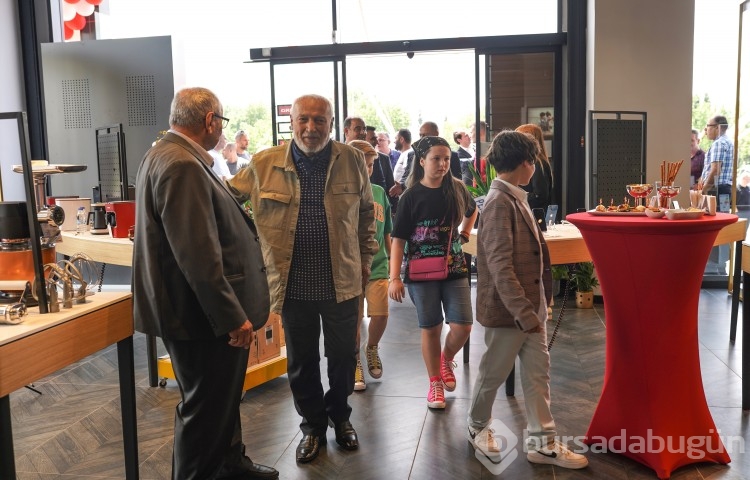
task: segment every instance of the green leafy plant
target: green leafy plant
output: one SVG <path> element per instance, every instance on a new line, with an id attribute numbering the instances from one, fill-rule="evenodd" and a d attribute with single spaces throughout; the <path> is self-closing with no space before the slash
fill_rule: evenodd
<path id="1" fill-rule="evenodd" d="M 482 180 L 480 173 L 476 171 L 473 164 L 468 165 L 477 186 L 467 186 L 468 191 L 472 194 L 474 198 L 480 197 L 488 194 L 492 183 L 496 176 L 495 168 L 487 161 L 486 180 Z"/>
<path id="2" fill-rule="evenodd" d="M 569 280 L 569 269 L 567 265 L 553 265 L 551 268 L 552 277 L 554 281 L 565 280 Z"/>
<path id="3" fill-rule="evenodd" d="M 594 274 L 594 266 L 593 262 L 582 262 L 577 264 L 575 269 L 569 274 L 571 283 L 578 292 L 589 292 L 594 290 L 592 289 L 600 284 Z"/>

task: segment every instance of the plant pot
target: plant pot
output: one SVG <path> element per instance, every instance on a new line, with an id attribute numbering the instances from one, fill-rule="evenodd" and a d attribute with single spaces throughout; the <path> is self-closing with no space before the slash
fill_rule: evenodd
<path id="1" fill-rule="evenodd" d="M 578 308 L 589 308 L 587 309 L 593 308 L 593 304 L 594 296 L 593 291 L 586 292 L 576 292 L 576 304 Z"/>

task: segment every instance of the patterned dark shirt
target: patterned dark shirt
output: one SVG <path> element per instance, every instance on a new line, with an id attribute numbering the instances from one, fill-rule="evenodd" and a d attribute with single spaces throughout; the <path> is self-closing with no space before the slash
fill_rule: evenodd
<path id="1" fill-rule="evenodd" d="M 293 142 L 292 147 L 292 155 L 300 183 L 300 207 L 295 234 L 295 239 L 286 295 L 287 298 L 298 300 L 332 300 L 336 298 L 331 265 L 328 229 L 324 201 L 324 194 L 328 167 L 331 155 L 331 142 L 320 152 L 308 158 Z"/>

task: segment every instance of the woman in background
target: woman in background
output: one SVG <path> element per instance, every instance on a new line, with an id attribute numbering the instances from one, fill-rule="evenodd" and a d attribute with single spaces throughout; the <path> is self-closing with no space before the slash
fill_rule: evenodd
<path id="1" fill-rule="evenodd" d="M 531 209 L 540 208 L 546 210 L 552 201 L 553 177 L 550 160 L 548 158 L 541 129 L 538 125 L 530 124 L 524 124 L 515 129 L 516 131 L 531 135 L 536 140 L 540 147 L 538 156 L 535 163 L 536 169 L 533 175 L 530 183 L 522 188 L 528 192 L 528 202 Z"/>

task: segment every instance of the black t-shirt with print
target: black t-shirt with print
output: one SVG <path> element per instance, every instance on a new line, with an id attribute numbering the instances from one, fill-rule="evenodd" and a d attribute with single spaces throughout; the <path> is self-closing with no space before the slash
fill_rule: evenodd
<path id="1" fill-rule="evenodd" d="M 391 235 L 392 237 L 407 240 L 405 251 L 407 262 L 404 280 L 408 282 L 409 263 L 411 259 L 430 257 L 445 257 L 450 229 L 450 223 L 446 216 L 446 202 L 441 188 L 430 188 L 421 184 L 417 184 L 406 190 L 399 200 L 399 206 Z M 451 253 L 448 263 L 448 279 L 466 278 L 468 271 L 457 231 L 454 227 L 451 239 Z M 472 215 L 477 205 L 462 183 L 458 191 L 465 195 L 467 207 L 466 216 Z"/>

